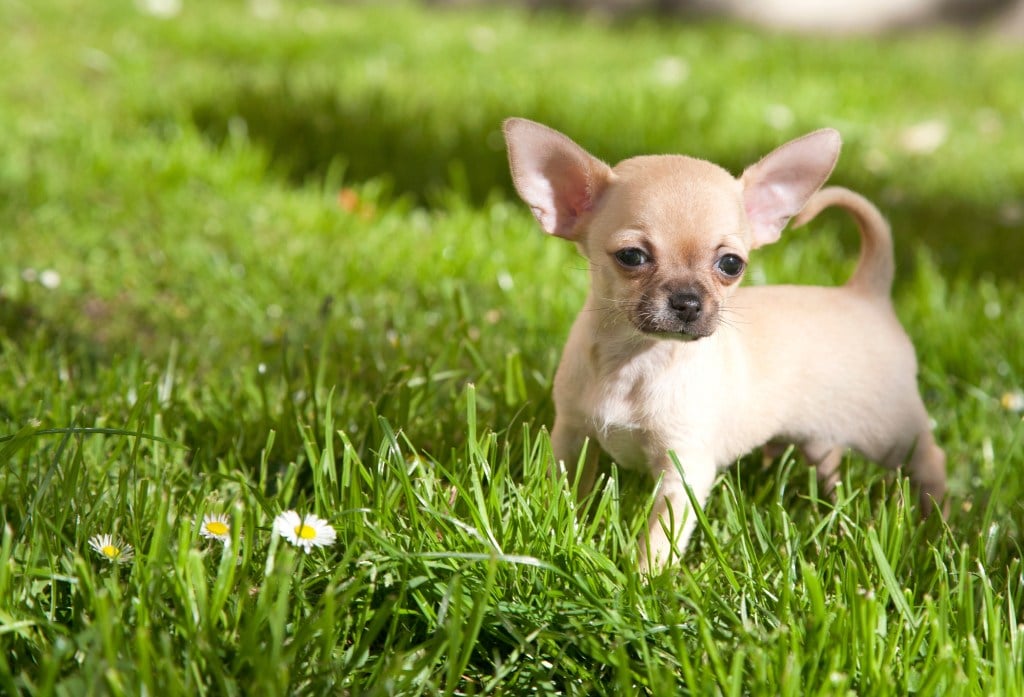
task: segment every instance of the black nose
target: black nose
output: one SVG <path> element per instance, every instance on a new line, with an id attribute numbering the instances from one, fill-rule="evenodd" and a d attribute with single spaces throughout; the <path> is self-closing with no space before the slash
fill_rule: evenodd
<path id="1" fill-rule="evenodd" d="M 702 312 L 702 307 L 700 297 L 692 292 L 678 292 L 669 296 L 669 305 L 674 310 L 682 321 L 688 322 L 692 322 L 699 318 Z"/>

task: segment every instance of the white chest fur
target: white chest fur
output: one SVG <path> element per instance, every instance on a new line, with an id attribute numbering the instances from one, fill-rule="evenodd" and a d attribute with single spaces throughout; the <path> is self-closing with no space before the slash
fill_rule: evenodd
<path id="1" fill-rule="evenodd" d="M 665 340 L 653 342 L 647 350 L 636 354 L 613 370 L 606 372 L 601 385 L 592 390 L 591 426 L 602 448 L 622 466 L 630 468 L 645 468 L 671 450 L 682 458 L 697 454 L 703 459 L 713 457 L 721 418 L 716 407 L 720 402 L 713 396 L 724 388 L 722 375 L 713 369 L 709 357 L 713 341 L 686 343 Z"/>

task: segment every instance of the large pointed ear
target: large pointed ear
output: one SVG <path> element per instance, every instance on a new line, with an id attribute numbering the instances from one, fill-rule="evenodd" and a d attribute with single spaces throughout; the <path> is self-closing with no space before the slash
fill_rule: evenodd
<path id="1" fill-rule="evenodd" d="M 784 144 L 744 171 L 741 180 L 744 204 L 753 235 L 752 244 L 754 248 L 777 241 L 790 218 L 799 212 L 813 193 L 827 180 L 837 161 L 841 145 L 840 135 L 835 129 L 822 129 Z"/>
<path id="2" fill-rule="evenodd" d="M 519 118 L 509 118 L 503 125 L 513 183 L 521 198 L 528 204 L 541 226 L 547 233 L 573 240 L 578 236 L 578 223 L 581 216 L 594 207 L 601 192 L 612 175 L 609 167 L 561 133 L 535 122 Z"/>

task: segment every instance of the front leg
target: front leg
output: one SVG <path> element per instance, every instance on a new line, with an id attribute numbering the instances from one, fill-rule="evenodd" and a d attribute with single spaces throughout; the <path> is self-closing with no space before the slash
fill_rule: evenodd
<path id="1" fill-rule="evenodd" d="M 600 450 L 596 442 L 591 438 L 588 444 L 589 432 L 570 423 L 566 419 L 556 416 L 551 438 L 553 452 L 556 465 L 564 468 L 568 475 L 570 484 L 576 480 L 578 467 L 582 466 L 582 470 L 578 473 L 578 486 L 577 495 L 580 500 L 590 493 L 595 481 Z M 581 466 L 579 459 L 586 446 L 586 457 Z"/>
<path id="2" fill-rule="evenodd" d="M 709 496 L 717 471 L 714 462 L 698 458 L 687 458 L 680 460 L 682 466 L 678 468 L 672 458 L 666 455 L 658 460 L 651 468 L 652 474 L 660 479 L 653 508 L 649 520 L 647 534 L 639 540 L 639 569 L 642 574 L 654 573 L 681 558 L 696 524 L 697 516 L 693 510 L 684 485 L 684 477 L 699 505 L 703 508 Z"/>

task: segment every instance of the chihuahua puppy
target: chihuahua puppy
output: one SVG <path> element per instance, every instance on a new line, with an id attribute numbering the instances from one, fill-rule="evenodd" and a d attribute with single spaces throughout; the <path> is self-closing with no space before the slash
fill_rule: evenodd
<path id="1" fill-rule="evenodd" d="M 719 471 L 753 449 L 769 443 L 797 443 L 828 491 L 835 485 L 843 452 L 849 448 L 889 468 L 905 465 L 926 515 L 945 494 L 945 455 L 935 443 L 918 389 L 916 355 L 894 312 L 889 294 L 895 270 L 889 226 L 870 201 L 838 186 L 819 191 L 838 159 L 841 141 L 836 130 L 822 129 L 782 145 L 735 178 L 713 163 L 683 156 L 640 156 L 609 167 L 561 133 L 529 120 L 514 118 L 503 123 L 513 183 L 545 232 L 574 242 L 590 263 L 591 292 L 571 331 L 554 381 L 555 422 L 551 436 L 555 458 L 578 482 L 583 497 L 595 482 L 599 444 L 620 466 L 647 471 L 657 483 L 654 507 L 639 552 L 639 567 L 648 574 L 680 557 L 697 522 L 685 486 L 703 507 Z M 846 208 L 858 222 L 863 244 L 857 270 L 843 287 L 800 286 L 739 287 L 751 250 L 776 241 L 791 218 L 801 225 L 832 204 Z"/>

